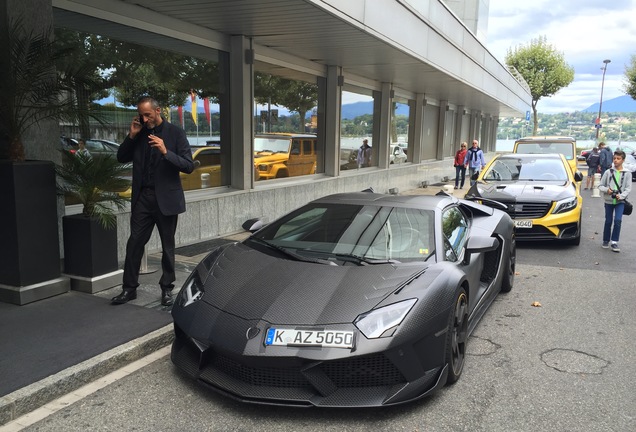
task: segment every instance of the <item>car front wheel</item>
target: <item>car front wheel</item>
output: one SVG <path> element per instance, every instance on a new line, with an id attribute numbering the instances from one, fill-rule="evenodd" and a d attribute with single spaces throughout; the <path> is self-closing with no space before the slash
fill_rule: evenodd
<path id="1" fill-rule="evenodd" d="M 446 349 L 446 361 L 449 371 L 446 385 L 452 384 L 458 381 L 461 375 L 465 361 L 466 347 L 468 336 L 468 302 L 465 290 L 461 288 L 456 297 L 454 305 L 449 318 Z"/>

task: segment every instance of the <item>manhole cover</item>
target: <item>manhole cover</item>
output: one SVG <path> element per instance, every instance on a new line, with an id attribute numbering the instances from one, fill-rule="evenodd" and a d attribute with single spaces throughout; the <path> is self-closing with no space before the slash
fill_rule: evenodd
<path id="1" fill-rule="evenodd" d="M 608 361 L 594 355 L 580 351 L 567 349 L 552 349 L 542 354 L 541 359 L 547 366 L 562 372 L 583 374 L 601 374 L 604 368 L 610 365 Z"/>

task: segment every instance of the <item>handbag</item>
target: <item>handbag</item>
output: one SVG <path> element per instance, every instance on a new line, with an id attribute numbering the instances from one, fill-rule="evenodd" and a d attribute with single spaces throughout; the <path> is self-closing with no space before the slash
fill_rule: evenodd
<path id="1" fill-rule="evenodd" d="M 633 204 L 628 201 L 626 199 L 623 200 L 624 204 L 624 208 L 623 213 L 625 215 L 631 215 L 631 214 L 633 210 Z M 613 178 L 615 184 L 616 184 L 619 194 L 622 194 L 622 191 L 614 175 L 614 170 L 610 170 L 612 178 Z"/>

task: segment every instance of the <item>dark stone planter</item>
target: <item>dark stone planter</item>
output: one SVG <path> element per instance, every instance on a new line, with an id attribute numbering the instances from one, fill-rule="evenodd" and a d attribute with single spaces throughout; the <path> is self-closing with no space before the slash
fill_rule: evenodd
<path id="1" fill-rule="evenodd" d="M 22 287 L 40 283 L 61 277 L 60 263 L 55 173 L 53 161 L 34 161 L 20 162 L 0 161 L 0 201 L 2 208 L 0 215 L 0 284 L 16 287 Z"/>
<path id="2" fill-rule="evenodd" d="M 80 215 L 63 216 L 64 257 L 64 273 L 70 277 L 79 276 L 86 278 L 93 278 L 116 271 L 118 267 L 117 234 L 117 228 L 104 228 L 97 220 Z"/>

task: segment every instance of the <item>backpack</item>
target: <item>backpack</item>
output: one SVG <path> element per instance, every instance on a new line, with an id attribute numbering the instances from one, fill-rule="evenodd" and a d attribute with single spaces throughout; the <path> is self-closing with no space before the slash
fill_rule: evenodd
<path id="1" fill-rule="evenodd" d="M 586 159 L 587 166 L 593 168 L 598 166 L 600 162 L 600 154 L 591 152 Z"/>

